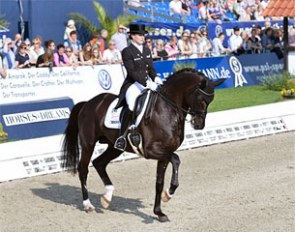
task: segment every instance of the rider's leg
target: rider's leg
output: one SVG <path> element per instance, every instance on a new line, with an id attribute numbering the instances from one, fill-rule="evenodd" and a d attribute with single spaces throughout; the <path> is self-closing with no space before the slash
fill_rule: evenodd
<path id="1" fill-rule="evenodd" d="M 114 147 L 117 149 L 124 151 L 126 147 L 127 144 L 126 139 L 126 135 L 128 131 L 128 128 L 130 124 L 132 118 L 134 106 L 135 106 L 136 99 L 141 93 L 144 89 L 144 87 L 140 84 L 137 82 L 133 83 L 128 89 L 126 93 L 126 101 L 128 105 L 128 110 L 123 114 L 122 121 L 121 125 L 120 136 L 116 141 Z"/>

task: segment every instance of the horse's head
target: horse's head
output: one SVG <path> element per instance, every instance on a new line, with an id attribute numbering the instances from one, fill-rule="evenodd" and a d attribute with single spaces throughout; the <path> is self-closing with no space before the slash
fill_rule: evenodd
<path id="1" fill-rule="evenodd" d="M 190 119 L 191 124 L 194 129 L 203 129 L 205 126 L 205 121 L 207 113 L 207 109 L 210 103 L 213 101 L 214 97 L 214 91 L 215 87 L 223 83 L 225 79 L 221 79 L 217 81 L 213 82 L 202 73 L 198 72 L 194 74 L 199 76 L 198 78 L 199 82 L 197 82 L 197 84 L 192 90 L 187 93 L 186 98 L 186 104 L 188 107 L 188 112 L 191 116 L 191 121 Z"/>

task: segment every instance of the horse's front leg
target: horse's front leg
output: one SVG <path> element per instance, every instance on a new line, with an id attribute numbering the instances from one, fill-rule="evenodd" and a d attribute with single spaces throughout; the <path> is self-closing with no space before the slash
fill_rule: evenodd
<path id="1" fill-rule="evenodd" d="M 165 174 L 169 160 L 164 160 L 166 161 L 158 161 L 157 168 L 156 188 L 156 194 L 154 208 L 154 212 L 158 217 L 160 222 L 164 222 L 169 221 L 168 217 L 162 212 L 161 207 L 161 194 L 163 190 L 165 175 Z"/>
<path id="2" fill-rule="evenodd" d="M 175 191 L 179 185 L 179 179 L 178 181 L 179 171 L 179 167 L 181 162 L 180 161 L 179 156 L 175 153 L 173 153 L 171 157 L 170 161 L 172 165 L 172 176 L 170 186 L 170 188 L 163 192 L 162 195 L 162 199 L 164 202 L 168 202 L 171 198 L 175 192 Z"/>

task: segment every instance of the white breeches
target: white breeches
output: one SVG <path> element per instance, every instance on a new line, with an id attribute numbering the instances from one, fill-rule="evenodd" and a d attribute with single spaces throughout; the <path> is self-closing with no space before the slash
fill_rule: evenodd
<path id="1" fill-rule="evenodd" d="M 129 110 L 133 111 L 135 106 L 135 102 L 138 96 L 142 93 L 145 88 L 145 87 L 140 84 L 139 82 L 135 82 L 129 87 L 126 93 L 126 101 L 128 105 Z"/>

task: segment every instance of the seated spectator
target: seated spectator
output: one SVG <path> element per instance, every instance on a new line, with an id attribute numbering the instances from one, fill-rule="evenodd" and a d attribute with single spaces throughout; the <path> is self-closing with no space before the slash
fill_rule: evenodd
<path id="1" fill-rule="evenodd" d="M 254 20 L 259 21 L 264 21 L 264 16 L 262 16 L 263 8 L 261 4 L 260 5 L 259 3 L 254 11 Z"/>
<path id="2" fill-rule="evenodd" d="M 182 4 L 183 4 L 181 0 L 171 0 L 169 4 L 169 7 L 170 15 L 176 14 L 183 15 L 188 15 L 190 14 L 190 10 L 185 10 L 182 8 Z"/>
<path id="3" fill-rule="evenodd" d="M 68 39 L 64 41 L 64 47 L 72 46 L 71 47 L 73 48 L 74 54 L 78 57 L 81 50 L 82 50 L 82 46 L 80 40 L 78 40 L 77 33 L 76 31 L 72 31 L 71 30 L 70 35 Z"/>
<path id="4" fill-rule="evenodd" d="M 65 48 L 63 44 L 59 44 L 57 47 L 57 51 L 54 54 L 54 66 L 59 67 L 65 66 L 69 66 L 69 60 L 65 53 Z"/>
<path id="5" fill-rule="evenodd" d="M 164 41 L 162 39 L 158 39 L 156 42 L 156 46 L 152 49 L 155 51 L 153 51 L 156 57 L 152 60 L 158 61 L 156 60 L 167 60 L 168 58 L 168 54 L 165 49 L 164 46 Z"/>
<path id="6" fill-rule="evenodd" d="M 182 6 L 182 14 L 186 15 L 190 15 L 191 14 L 190 1 L 188 0 L 181 0 Z"/>
<path id="7" fill-rule="evenodd" d="M 116 47 L 120 52 L 126 47 L 127 47 L 127 39 L 128 37 L 126 33 L 127 28 L 125 27 L 121 24 L 118 26 L 118 31 L 114 34 L 112 35 L 111 40 L 115 41 Z"/>
<path id="8" fill-rule="evenodd" d="M 262 53 L 263 49 L 261 42 L 257 37 L 257 32 L 256 28 L 253 28 L 251 31 L 251 35 L 248 39 L 248 46 L 252 54 L 253 53 Z"/>
<path id="9" fill-rule="evenodd" d="M 73 51 L 72 47 L 69 46 L 65 48 L 65 53 L 67 57 L 67 58 L 69 61 L 69 65 L 75 66 L 79 65 L 79 62 L 77 58 L 73 53 Z"/>
<path id="10" fill-rule="evenodd" d="M 91 57 L 91 53 L 92 49 L 96 48 L 98 49 L 97 45 L 92 48 L 90 44 L 88 43 L 86 43 L 83 47 L 83 48 L 79 55 L 80 61 L 82 65 L 92 65 Z"/>
<path id="11" fill-rule="evenodd" d="M 102 61 L 100 51 L 98 48 L 93 48 L 91 53 L 91 57 L 92 65 L 95 65 L 102 64 Z"/>
<path id="12" fill-rule="evenodd" d="M 236 20 L 239 20 L 240 16 L 245 13 L 243 12 L 245 11 L 241 3 L 242 3 L 243 0 L 238 0 L 236 1 L 238 2 L 234 3 L 233 8 L 233 13 L 235 17 Z"/>
<path id="13" fill-rule="evenodd" d="M 222 31 L 217 37 L 213 39 L 212 44 L 212 56 L 217 57 L 215 56 L 220 56 L 225 55 L 229 53 L 230 53 L 230 49 L 224 47 L 223 44 L 225 37 L 224 33 Z"/>
<path id="14" fill-rule="evenodd" d="M 32 66 L 36 66 L 36 64 L 37 60 L 40 55 L 44 54 L 44 50 L 39 39 L 37 38 L 38 37 L 34 38 L 32 42 L 32 46 L 30 48 L 30 63 Z"/>
<path id="15" fill-rule="evenodd" d="M 7 74 L 7 68 L 5 64 L 4 63 L 4 59 L 1 53 L 0 54 L 0 77 L 2 78 L 6 78 Z"/>
<path id="16" fill-rule="evenodd" d="M 100 46 L 100 44 L 98 40 L 98 34 L 92 34 L 91 39 L 83 46 L 84 48 L 86 44 L 89 44 L 91 47 L 92 50 L 94 47 L 99 48 Z M 82 49 L 83 51 L 83 48 Z"/>
<path id="17" fill-rule="evenodd" d="M 199 6 L 200 6 L 199 11 L 199 20 L 209 21 L 212 20 L 210 16 L 209 11 L 207 5 L 209 5 L 209 1 L 207 0 L 205 0 L 201 2 Z"/>
<path id="18" fill-rule="evenodd" d="M 17 54 L 15 56 L 15 67 L 16 69 L 23 68 L 30 68 L 30 58 L 27 52 L 27 45 L 24 43 L 23 43 L 19 46 Z"/>
<path id="19" fill-rule="evenodd" d="M 233 53 L 237 55 L 242 54 L 244 51 L 243 46 L 242 48 L 243 40 L 240 35 L 240 30 L 238 26 L 235 26 L 233 29 L 233 33 L 229 39 L 228 43 L 230 51 Z"/>
<path id="20" fill-rule="evenodd" d="M 114 41 L 112 40 L 110 40 L 108 44 L 108 49 L 105 50 L 103 54 L 102 61 L 105 63 L 111 64 L 122 63 L 122 58 L 121 53 L 116 47 L 116 45 Z"/>
<path id="21" fill-rule="evenodd" d="M 252 9 L 253 8 L 249 6 L 248 5 L 244 11 L 241 11 L 240 17 L 239 17 L 238 21 L 247 22 L 252 20 L 253 18 L 254 20 Z"/>
<path id="22" fill-rule="evenodd" d="M 190 45 L 188 37 L 189 37 L 189 36 L 188 32 L 184 31 L 182 34 L 181 38 L 182 39 L 178 40 L 178 48 L 180 52 L 179 60 L 180 59 L 186 59 L 190 57 L 192 53 L 192 49 Z"/>
<path id="23" fill-rule="evenodd" d="M 170 39 L 168 43 L 166 43 L 165 48 L 165 49 L 168 54 L 168 60 L 174 60 L 176 59 L 178 54 L 179 54 L 178 46 L 177 45 L 177 41 L 178 41 L 176 36 L 174 34 Z"/>
<path id="24" fill-rule="evenodd" d="M 218 1 L 216 0 L 211 0 L 213 1 L 209 3 L 208 7 L 208 11 L 211 19 L 216 21 L 217 23 L 221 24 L 225 17 L 224 14 L 225 13 L 221 7 L 218 3 Z"/>
<path id="25" fill-rule="evenodd" d="M 71 20 L 68 20 L 67 25 L 65 29 L 64 36 L 64 41 L 68 40 L 70 36 L 70 34 L 72 31 L 76 31 L 75 21 L 73 19 L 69 19 Z"/>
<path id="26" fill-rule="evenodd" d="M 47 67 L 52 68 L 54 65 L 54 56 L 53 56 L 55 48 L 55 44 L 53 40 L 47 40 L 49 41 L 45 41 L 45 50 L 44 54 L 40 55 L 37 60 L 36 65 L 36 67 Z"/>

